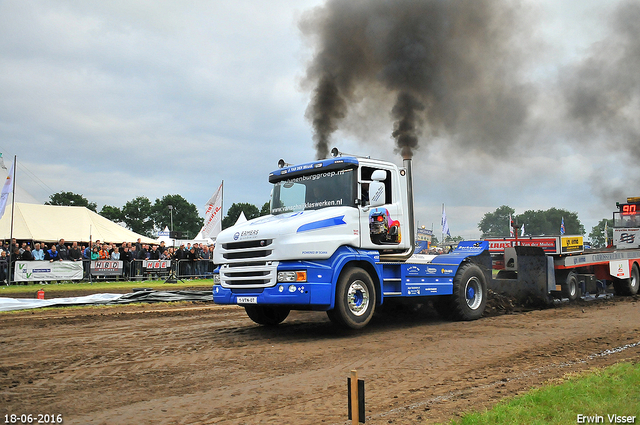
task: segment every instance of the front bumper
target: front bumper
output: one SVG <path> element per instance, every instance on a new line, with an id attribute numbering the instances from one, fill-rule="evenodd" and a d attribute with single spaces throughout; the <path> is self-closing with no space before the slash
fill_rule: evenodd
<path id="1" fill-rule="evenodd" d="M 286 305 L 303 309 L 309 309 L 326 310 L 331 308 L 333 290 L 331 270 L 325 268 L 319 269 L 312 267 L 301 267 L 299 263 L 294 267 L 288 267 L 278 268 L 278 271 L 288 271 L 294 269 L 307 271 L 307 282 L 279 282 L 272 286 L 257 288 L 235 287 L 230 288 L 219 285 L 213 285 L 213 301 L 218 304 L 234 304 L 239 305 L 254 304 Z"/>

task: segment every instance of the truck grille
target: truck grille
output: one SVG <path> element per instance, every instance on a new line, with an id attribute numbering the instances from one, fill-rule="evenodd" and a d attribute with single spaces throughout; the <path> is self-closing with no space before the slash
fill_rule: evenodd
<path id="1" fill-rule="evenodd" d="M 277 262 L 256 262 L 254 263 L 247 263 L 225 264 L 220 267 L 221 286 L 231 288 L 261 288 L 275 286 L 277 279 Z"/>
<path id="2" fill-rule="evenodd" d="M 273 239 L 262 239 L 258 240 L 252 240 L 236 242 L 222 243 L 222 255 L 224 259 L 233 261 L 234 260 L 249 260 L 266 261 L 266 257 L 268 257 L 272 254 L 273 250 L 268 248 L 273 242 Z"/>

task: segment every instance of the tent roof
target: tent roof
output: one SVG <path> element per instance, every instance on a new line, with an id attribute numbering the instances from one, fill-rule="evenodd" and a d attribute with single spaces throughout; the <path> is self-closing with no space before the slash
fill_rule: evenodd
<path id="1" fill-rule="evenodd" d="M 124 242 L 136 242 L 139 237 L 143 243 L 153 244 L 155 240 L 135 233 L 101 216 L 85 207 L 65 206 L 55 206 L 21 203 L 15 203 L 15 209 L 13 231 L 13 237 L 17 239 L 50 242 L 55 242 L 62 238 L 68 241 L 89 242 L 89 240 L 117 243 Z M 8 240 L 11 236 L 11 204 L 8 204 L 4 214 L 0 220 L 0 237 Z"/>

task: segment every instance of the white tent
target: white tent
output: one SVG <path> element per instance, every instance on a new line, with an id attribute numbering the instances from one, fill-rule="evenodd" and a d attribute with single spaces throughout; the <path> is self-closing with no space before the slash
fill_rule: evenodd
<path id="1" fill-rule="evenodd" d="M 200 244 L 211 245 L 215 243 L 215 240 L 203 237 L 202 231 L 199 232 L 195 239 L 174 239 L 169 236 L 170 232 L 167 226 L 163 231 L 159 232 L 159 236 L 155 243 L 159 243 L 163 241 L 165 242 L 165 245 L 169 247 L 174 246 L 178 247 L 183 244 L 185 245 L 188 243 L 192 244 L 196 243 Z"/>
<path id="2" fill-rule="evenodd" d="M 85 207 L 63 206 L 55 206 L 21 203 L 15 203 L 15 209 L 13 231 L 13 237 L 19 240 L 30 240 L 48 242 L 55 242 L 62 238 L 67 241 L 90 242 L 88 240 L 114 243 L 127 242 L 136 242 L 139 237 L 143 243 L 154 244 L 155 240 L 135 233 L 101 216 Z M 8 204 L 4 214 L 0 221 L 0 238 L 9 240 L 11 233 L 11 204 Z"/>

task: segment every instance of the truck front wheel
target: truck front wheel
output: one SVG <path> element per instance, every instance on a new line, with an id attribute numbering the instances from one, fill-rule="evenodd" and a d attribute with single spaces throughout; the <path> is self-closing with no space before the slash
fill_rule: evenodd
<path id="1" fill-rule="evenodd" d="M 357 267 L 353 267 L 343 271 L 339 278 L 337 283 L 335 305 L 334 309 L 327 311 L 328 316 L 332 322 L 340 326 L 355 329 L 362 328 L 367 325 L 372 318 L 377 300 L 375 289 L 371 278 L 365 270 Z"/>
<path id="2" fill-rule="evenodd" d="M 450 299 L 452 309 L 450 314 L 451 318 L 458 320 L 475 320 L 481 317 L 484 311 L 487 300 L 487 288 L 485 276 L 482 270 L 478 265 L 471 263 L 466 263 L 460 267 L 454 279 L 453 286 L 453 293 Z"/>
<path id="3" fill-rule="evenodd" d="M 245 305 L 245 310 L 250 319 L 251 319 L 258 324 L 268 326 L 276 326 L 286 319 L 290 312 L 290 309 L 283 307 L 277 306 L 249 305 Z"/>

